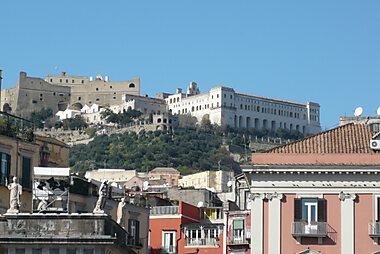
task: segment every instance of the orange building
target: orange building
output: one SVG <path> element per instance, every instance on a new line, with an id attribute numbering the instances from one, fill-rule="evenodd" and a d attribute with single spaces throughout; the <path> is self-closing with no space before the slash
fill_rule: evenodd
<path id="1" fill-rule="evenodd" d="M 380 253 L 380 153 L 376 144 L 380 142 L 378 132 L 380 125 L 348 124 L 271 150 L 265 153 L 252 153 L 252 165 L 243 169 L 250 186 L 251 220 L 251 253 L 270 254 L 288 253 L 303 254 L 334 254 L 338 253 L 351 254 L 371 254 Z"/>
<path id="2" fill-rule="evenodd" d="M 150 233 L 149 238 L 151 254 L 184 254 L 188 253 L 213 254 L 219 254 L 223 253 L 223 227 L 224 229 L 222 210 L 218 211 L 214 210 L 210 213 L 210 210 L 204 211 L 202 209 L 180 201 L 178 206 L 164 206 L 152 207 L 150 219 Z M 210 218 L 209 214 L 212 214 L 212 218 Z M 218 213 L 221 217 L 216 217 Z M 217 209 L 215 208 L 206 208 L 209 209 Z"/>

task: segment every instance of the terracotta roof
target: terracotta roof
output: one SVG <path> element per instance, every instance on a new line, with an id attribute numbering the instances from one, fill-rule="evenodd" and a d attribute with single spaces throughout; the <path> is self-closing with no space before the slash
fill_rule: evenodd
<path id="1" fill-rule="evenodd" d="M 370 148 L 370 140 L 376 133 L 371 130 L 371 125 L 361 124 L 348 124 L 297 141 L 275 148 L 263 153 L 252 153 L 252 163 L 258 165 L 346 165 L 380 165 L 380 155 L 378 151 L 375 151 Z"/>
<path id="2" fill-rule="evenodd" d="M 155 168 L 148 173 L 164 173 L 177 174 L 181 173 L 179 171 L 173 168 L 169 167 L 157 167 Z"/>
<path id="3" fill-rule="evenodd" d="M 311 136 L 295 142 L 271 149 L 267 153 L 287 153 L 298 154 L 302 153 L 313 154 L 334 154 L 338 153 L 342 154 L 361 153 L 373 153 L 373 151 L 370 147 L 370 139 L 377 133 L 370 131 L 370 125 L 362 124 L 348 124 Z"/>

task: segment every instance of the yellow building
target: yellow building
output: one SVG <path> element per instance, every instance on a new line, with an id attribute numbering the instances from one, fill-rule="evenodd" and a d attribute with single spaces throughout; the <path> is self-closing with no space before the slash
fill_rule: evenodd
<path id="1" fill-rule="evenodd" d="M 9 207 L 9 191 L 6 186 L 15 175 L 23 189 L 23 193 L 21 197 L 21 202 L 20 211 L 31 211 L 32 205 L 31 203 L 32 199 L 31 189 L 32 190 L 33 167 L 53 165 L 57 167 L 67 167 L 69 162 L 69 149 L 65 144 L 54 139 L 44 137 L 34 136 L 32 129 L 22 128 L 22 126 L 26 126 L 29 122 L 15 116 L 1 113 L 0 118 L 0 197 L 0 214 L 4 213 Z"/>

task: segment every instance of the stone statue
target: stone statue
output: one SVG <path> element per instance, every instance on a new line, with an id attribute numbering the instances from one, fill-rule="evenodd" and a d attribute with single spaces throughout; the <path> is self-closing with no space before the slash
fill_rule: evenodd
<path id="1" fill-rule="evenodd" d="M 101 184 L 98 192 L 99 196 L 94 209 L 93 212 L 94 213 L 104 213 L 104 207 L 105 207 L 108 190 L 108 180 L 104 180 Z"/>
<path id="2" fill-rule="evenodd" d="M 22 193 L 22 187 L 17 181 L 17 177 L 13 177 L 13 182 L 8 185 L 6 181 L 7 186 L 10 191 L 10 207 L 7 211 L 7 213 L 18 213 L 21 204 L 20 199 L 20 197 Z"/>
<path id="3" fill-rule="evenodd" d="M 116 220 L 119 225 L 123 226 L 122 223 L 124 222 L 123 209 L 126 203 L 125 200 L 124 196 L 119 203 L 118 205 L 117 212 L 117 220 Z"/>

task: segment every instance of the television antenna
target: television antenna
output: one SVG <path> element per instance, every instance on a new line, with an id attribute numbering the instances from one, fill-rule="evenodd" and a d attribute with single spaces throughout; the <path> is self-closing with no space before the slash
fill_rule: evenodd
<path id="1" fill-rule="evenodd" d="M 363 112 L 363 108 L 361 107 L 357 107 L 354 112 L 354 116 L 356 117 L 360 117 L 361 116 Z"/>

